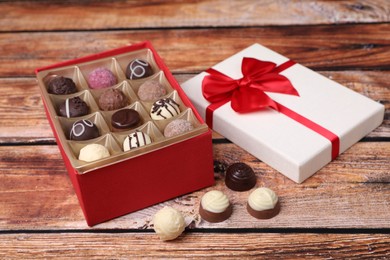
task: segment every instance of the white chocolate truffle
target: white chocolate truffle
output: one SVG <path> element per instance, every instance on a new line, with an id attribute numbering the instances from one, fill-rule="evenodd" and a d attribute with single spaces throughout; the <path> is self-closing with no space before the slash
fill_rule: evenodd
<path id="1" fill-rule="evenodd" d="M 80 150 L 79 159 L 80 160 L 84 161 L 89 162 L 101 159 L 110 156 L 110 154 L 108 150 L 105 146 L 98 144 L 88 144 Z"/>
<path id="2" fill-rule="evenodd" d="M 222 192 L 217 190 L 213 190 L 204 194 L 201 200 L 201 202 L 203 209 L 213 213 L 221 213 L 223 212 L 229 207 L 230 203 L 227 196 Z"/>
<path id="3" fill-rule="evenodd" d="M 177 210 L 173 208 L 166 206 L 155 214 L 153 218 L 154 229 L 156 233 L 157 233 L 161 240 L 165 241 L 174 239 L 181 235 L 185 228 L 185 222 L 184 218 L 181 213 Z"/>
<path id="4" fill-rule="evenodd" d="M 274 191 L 268 188 L 263 187 L 255 190 L 249 195 L 248 199 L 248 203 L 250 207 L 254 210 L 259 211 L 267 210 L 275 208 L 276 205 L 278 201 L 278 198 Z"/>
<path id="5" fill-rule="evenodd" d="M 123 149 L 124 151 L 128 151 L 134 148 L 137 148 L 151 143 L 152 141 L 149 135 L 140 131 L 135 131 L 137 132 L 132 133 L 126 137 L 123 143 Z"/>
<path id="6" fill-rule="evenodd" d="M 170 118 L 176 116 L 180 114 L 179 104 L 174 101 L 173 99 L 169 98 L 163 98 L 165 99 L 160 99 L 155 102 L 152 107 L 150 112 L 152 120 L 162 120 Z"/>

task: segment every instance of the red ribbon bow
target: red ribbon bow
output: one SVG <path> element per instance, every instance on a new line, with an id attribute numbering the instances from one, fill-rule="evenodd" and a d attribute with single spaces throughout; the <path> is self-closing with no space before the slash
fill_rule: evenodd
<path id="1" fill-rule="evenodd" d="M 209 70 L 210 74 L 203 79 L 202 85 L 203 95 L 205 99 L 212 103 L 225 103 L 231 100 L 231 106 L 234 111 L 243 113 L 256 111 L 266 107 L 271 107 L 279 111 L 278 104 L 269 97 L 265 92 L 273 92 L 300 96 L 296 90 L 285 76 L 278 73 L 286 68 L 277 67 L 275 63 L 262 61 L 252 58 L 244 57 L 242 63 L 241 69 L 243 76 L 242 78 L 235 80 L 215 70 Z M 290 66 L 296 63 L 291 62 Z"/>

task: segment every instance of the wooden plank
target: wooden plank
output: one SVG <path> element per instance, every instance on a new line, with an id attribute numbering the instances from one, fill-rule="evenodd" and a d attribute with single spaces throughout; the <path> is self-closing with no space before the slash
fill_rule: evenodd
<path id="1" fill-rule="evenodd" d="M 390 228 L 390 186 L 385 184 L 390 183 L 390 171 L 390 142 L 366 142 L 355 145 L 302 184 L 297 184 L 293 182 L 233 144 L 214 144 L 214 160 L 226 165 L 240 161 L 248 163 L 255 171 L 258 177 L 257 186 L 264 186 L 274 189 L 279 196 L 282 204 L 282 212 L 276 217 L 269 220 L 259 221 L 247 214 L 245 207 L 249 192 L 233 192 L 226 187 L 223 180 L 223 174 L 218 171 L 215 175 L 216 183 L 214 187 L 195 192 L 116 219 L 96 226 L 95 229 L 150 229 L 152 216 L 163 206 L 169 205 L 182 211 L 190 228 L 202 229 L 215 228 L 231 229 L 240 228 L 248 229 L 279 228 L 335 228 L 339 229 L 376 228 Z M 83 229 L 87 227 L 57 147 L 41 145 L 39 146 L 0 146 L 0 230 L 30 230 Z M 215 224 L 202 221 L 198 214 L 199 201 L 205 192 L 212 189 L 222 190 L 230 197 L 234 210 L 232 215 L 227 221 Z"/>
<path id="2" fill-rule="evenodd" d="M 301 1 L 278 0 L 274 1 L 253 1 L 249 0 L 237 1 L 214 0 L 208 1 L 162 1 L 157 0 L 148 2 L 132 1 L 101 1 L 97 3 L 74 1 L 59 2 L 55 1 L 7 1 L 0 4 L 0 17 L 2 17 L 2 24 L 0 31 L 23 31 L 111 29 L 171 27 L 206 27 L 288 25 L 325 24 L 358 23 L 376 23 L 389 21 L 389 3 L 385 0 L 365 1 L 361 3 L 352 0 L 340 1 L 313 1 L 309 0 Z"/>
<path id="3" fill-rule="evenodd" d="M 279 233 L 271 234 L 264 233 L 234 234 L 221 234 L 185 233 L 175 240 L 168 242 L 159 241 L 155 234 L 145 233 L 106 233 L 100 234 L 80 233 L 44 234 L 4 234 L 0 236 L 0 258 L 9 259 L 44 259 L 62 257 L 77 259 L 123 259 L 144 257 L 149 258 L 159 257 L 170 258 L 194 258 L 215 257 L 240 259 L 254 257 L 262 259 L 319 259 L 338 259 L 353 258 L 360 259 L 364 258 L 385 259 L 390 258 L 390 237 L 385 234 L 288 234 Z"/>
<path id="4" fill-rule="evenodd" d="M 2 98 L 0 101 L 0 143 L 54 143 L 54 138 L 48 122 L 45 115 L 39 89 L 34 78 L 8 78 L 0 79 L 0 94 Z M 380 127 L 368 135 L 369 138 L 390 138 L 390 76 L 387 72 L 353 71 L 334 72 L 330 71 L 320 71 L 320 73 L 340 83 L 353 90 L 382 103 L 386 105 L 386 114 L 384 122 Z M 185 81 L 194 76 L 191 74 L 177 74 L 175 76 L 180 84 Z M 214 138 L 221 138 L 218 134 Z"/>
<path id="5" fill-rule="evenodd" d="M 266 46 L 304 65 L 317 70 L 342 70 L 375 69 L 388 70 L 390 62 L 390 24 L 322 26 L 246 28 L 202 29 L 136 30 L 80 32 L 18 33 L 0 33 L 0 55 L 1 59 L 0 68 L 0 77 L 19 76 L 32 76 L 35 68 L 123 46 L 127 44 L 147 40 L 151 41 L 170 69 L 176 73 L 195 73 L 202 71 L 241 50 L 257 42 Z"/>

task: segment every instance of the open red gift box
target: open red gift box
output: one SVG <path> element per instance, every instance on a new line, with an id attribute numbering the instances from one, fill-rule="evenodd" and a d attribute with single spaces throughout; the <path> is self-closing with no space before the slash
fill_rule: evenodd
<path id="1" fill-rule="evenodd" d="M 150 42 L 139 43 L 81 58 L 37 69 L 36 73 L 41 92 L 46 113 L 87 222 L 91 226 L 108 220 L 214 184 L 211 132 L 197 112 Z M 142 118 L 142 125 L 124 132 L 114 132 L 110 125 L 110 117 L 114 111 L 102 111 L 97 103 L 102 90 L 90 89 L 87 80 L 88 73 L 98 67 L 106 67 L 116 76 L 118 82 L 112 88 L 121 90 L 130 101 L 128 107 L 137 110 Z M 167 94 L 163 97 L 169 97 L 179 104 L 180 114 L 170 119 L 155 121 L 148 115 L 153 103 L 141 101 L 136 94 L 140 85 L 147 80 L 156 80 L 166 88 Z M 73 123 L 81 119 L 88 119 L 99 127 L 100 137 L 85 141 L 69 140 L 69 132 Z M 82 117 L 72 118 L 63 117 L 58 113 L 60 104 L 70 97 L 79 97 L 89 105 L 90 113 Z M 50 94 L 47 89 L 47 78 L 61 76 L 71 78 L 77 86 L 77 92 L 69 95 L 58 95 Z M 151 64 L 154 74 L 144 79 L 130 80 L 125 77 L 126 64 L 135 59 L 143 59 Z M 92 143 L 104 145 L 110 153 L 109 157 L 90 162 L 85 162 L 78 159 L 81 148 Z M 125 138 L 136 130 L 148 133 L 152 140 L 150 144 L 127 151 L 122 150 L 122 144 Z M 168 138 L 163 135 L 164 129 L 169 122 L 177 118 L 184 119 L 192 123 L 194 129 L 182 134 Z"/>

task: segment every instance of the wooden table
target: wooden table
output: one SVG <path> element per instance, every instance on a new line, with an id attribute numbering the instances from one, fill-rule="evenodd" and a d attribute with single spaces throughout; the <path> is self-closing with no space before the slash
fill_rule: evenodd
<path id="1" fill-rule="evenodd" d="M 364 1 L 291 1 L 287 0 L 265 1 L 174 1 L 170 3 L 155 1 L 103 1 L 95 4 L 61 1 L 9 1 L 0 3 L 0 244 L 0 259 L 63 258 L 110 259 L 148 257 L 179 258 L 212 256 L 230 258 L 244 258 L 252 256 L 267 258 L 390 258 L 390 252 L 390 109 L 390 3 L 386 0 Z M 256 221 L 245 212 L 246 193 L 231 192 L 224 186 L 222 174 L 216 169 L 216 189 L 226 190 L 236 209 L 230 220 L 216 224 L 201 221 L 197 213 L 200 198 L 206 190 L 198 191 L 90 228 L 86 224 L 47 120 L 34 73 L 35 68 L 118 47 L 144 40 L 150 40 L 178 80 L 182 82 L 253 43 L 258 42 L 386 106 L 385 120 L 382 125 L 302 184 L 296 184 L 215 132 L 213 144 L 215 161 L 227 165 L 234 162 L 245 162 L 253 167 L 258 177 L 258 186 L 266 186 L 275 190 L 281 199 L 282 212 L 272 220 Z M 161 242 L 151 227 L 151 217 L 166 204 L 183 211 L 189 224 L 183 235 L 171 242 Z"/>

